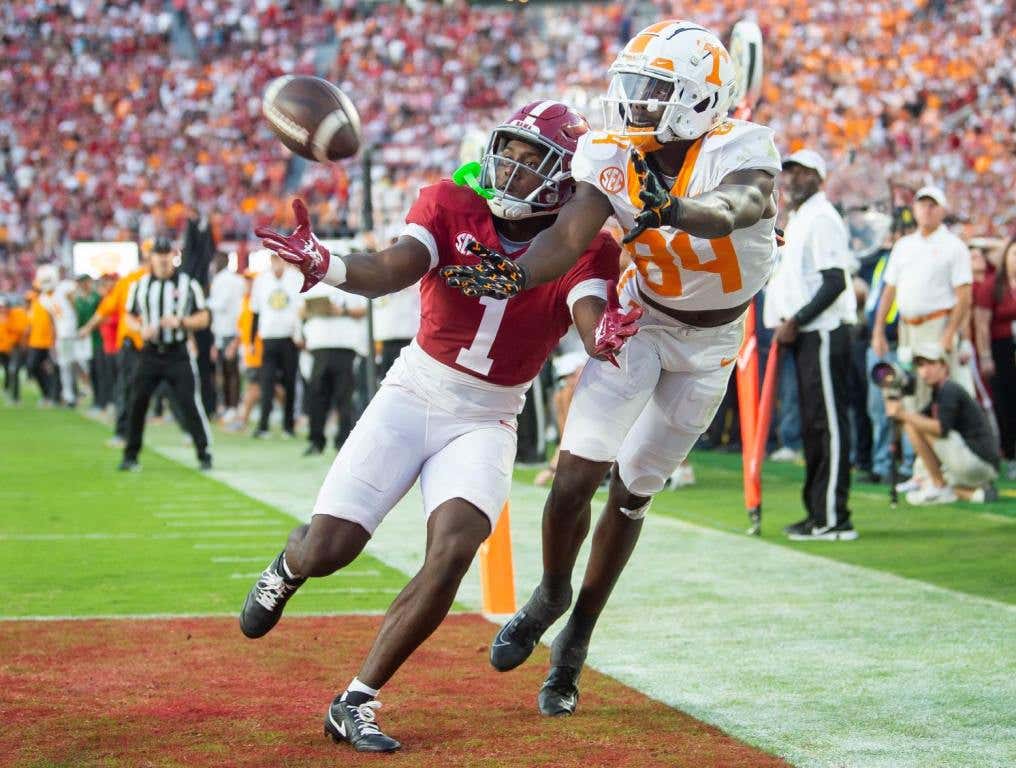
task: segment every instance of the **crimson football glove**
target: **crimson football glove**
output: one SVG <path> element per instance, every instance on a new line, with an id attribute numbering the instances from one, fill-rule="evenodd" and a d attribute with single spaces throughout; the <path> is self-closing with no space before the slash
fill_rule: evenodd
<path id="1" fill-rule="evenodd" d="M 640 186 L 639 196 L 644 208 L 635 218 L 634 226 L 624 237 L 622 242 L 626 244 L 637 238 L 646 230 L 670 224 L 675 213 L 674 207 L 680 205 L 679 199 L 671 196 L 669 191 L 659 180 L 649 167 L 643 155 L 639 151 L 634 151 L 632 157 L 633 166 Z"/>
<path id="2" fill-rule="evenodd" d="M 605 359 L 616 367 L 620 367 L 615 355 L 622 347 L 628 338 L 636 334 L 638 330 L 636 323 L 643 313 L 643 309 L 639 306 L 635 306 L 627 313 L 622 312 L 618 300 L 616 284 L 612 282 L 608 286 L 608 302 L 594 332 L 594 352 L 598 355 L 603 355 Z"/>
<path id="3" fill-rule="evenodd" d="M 264 247 L 276 253 L 284 260 L 298 268 L 305 278 L 300 293 L 305 292 L 324 278 L 330 264 L 331 254 L 325 246 L 321 244 L 312 231 L 307 207 L 301 199 L 295 198 L 292 205 L 297 224 L 292 234 L 287 236 L 267 227 L 259 227 L 255 229 L 255 234 L 262 239 Z"/>
<path id="4" fill-rule="evenodd" d="M 486 296 L 498 299 L 507 299 L 517 295 L 525 289 L 528 279 L 528 274 L 525 267 L 491 250 L 474 239 L 467 245 L 467 250 L 481 260 L 478 264 L 447 266 L 440 270 L 440 275 L 449 286 L 458 288 L 464 295 L 472 297 Z"/>

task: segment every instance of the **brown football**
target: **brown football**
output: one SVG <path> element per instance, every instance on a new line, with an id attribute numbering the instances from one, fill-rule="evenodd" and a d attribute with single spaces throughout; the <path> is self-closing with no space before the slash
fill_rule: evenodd
<path id="1" fill-rule="evenodd" d="M 270 82 L 264 93 L 262 110 L 269 126 L 287 148 L 306 159 L 322 162 L 328 162 L 350 157 L 358 151 L 361 141 L 361 126 L 357 110 L 347 96 L 335 85 L 323 79 L 311 76 L 285 75 Z"/>

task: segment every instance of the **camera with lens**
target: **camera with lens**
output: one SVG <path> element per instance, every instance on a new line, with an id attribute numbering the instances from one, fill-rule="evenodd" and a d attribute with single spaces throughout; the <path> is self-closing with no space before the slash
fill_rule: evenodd
<path id="1" fill-rule="evenodd" d="M 871 378 L 874 384 L 884 390 L 885 396 L 891 400 L 899 400 L 906 396 L 914 395 L 916 386 L 916 379 L 911 373 L 895 363 L 882 361 L 875 364 L 871 371 Z"/>

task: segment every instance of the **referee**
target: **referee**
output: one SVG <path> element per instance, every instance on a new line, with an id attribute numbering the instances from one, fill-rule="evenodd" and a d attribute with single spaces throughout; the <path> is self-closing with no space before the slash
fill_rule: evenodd
<path id="1" fill-rule="evenodd" d="M 847 413 L 848 402 L 846 389 L 851 356 L 851 325 L 856 322 L 856 299 L 849 280 L 850 257 L 848 228 L 821 189 L 826 176 L 825 162 L 816 152 L 804 148 L 783 159 L 785 192 L 792 208 L 779 261 L 767 291 L 764 313 L 765 326 L 775 327 L 774 339 L 781 344 L 783 354 L 792 353 L 797 371 L 806 474 L 802 497 L 808 516 L 784 530 L 791 540 L 856 540 L 847 505 L 850 482 L 850 430 Z"/>
<path id="2" fill-rule="evenodd" d="M 169 386 L 180 408 L 185 427 L 193 439 L 201 469 L 211 469 L 212 459 L 208 451 L 210 430 L 197 393 L 197 374 L 194 361 L 187 347 L 188 333 L 207 328 L 210 322 L 210 314 L 205 305 L 205 298 L 200 285 L 174 267 L 174 249 L 168 240 L 160 238 L 153 245 L 150 262 L 151 270 L 131 286 L 126 303 L 125 322 L 134 330 L 138 331 L 143 342 L 136 374 L 131 385 L 131 398 L 128 416 L 128 434 L 120 470 L 133 471 L 140 469 L 137 458 L 141 448 L 146 415 L 152 395 L 163 381 Z"/>

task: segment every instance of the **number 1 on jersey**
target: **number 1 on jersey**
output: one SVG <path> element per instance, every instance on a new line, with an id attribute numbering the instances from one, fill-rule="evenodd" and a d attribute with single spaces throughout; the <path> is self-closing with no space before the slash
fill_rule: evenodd
<path id="1" fill-rule="evenodd" d="M 491 297 L 480 297 L 479 302 L 485 308 L 471 346 L 460 349 L 456 359 L 458 365 L 478 373 L 482 376 L 488 375 L 493 363 L 493 359 L 489 355 L 500 326 L 503 320 L 507 305 L 507 299 L 495 299 Z"/>

